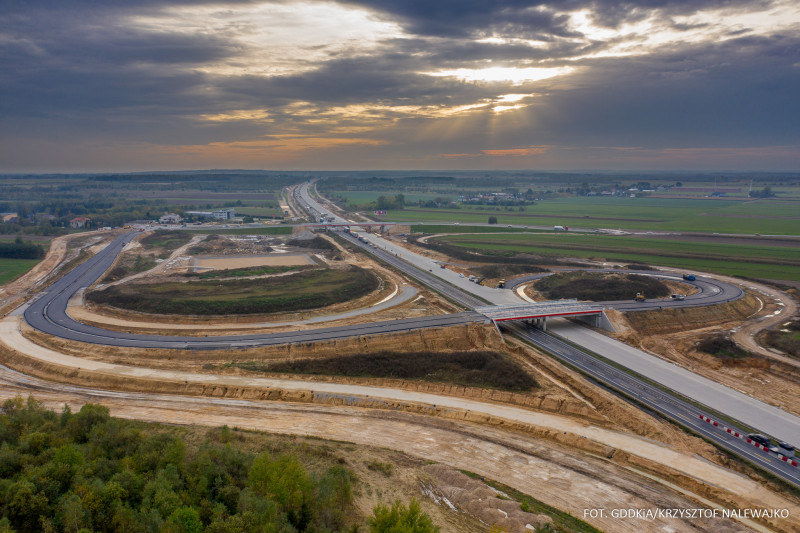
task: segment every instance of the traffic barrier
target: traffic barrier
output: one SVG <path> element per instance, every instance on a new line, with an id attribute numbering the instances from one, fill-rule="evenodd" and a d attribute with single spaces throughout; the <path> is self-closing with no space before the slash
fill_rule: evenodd
<path id="1" fill-rule="evenodd" d="M 700 414 L 698 418 L 714 426 L 723 428 L 727 433 L 744 440 L 748 443 L 759 449 L 770 452 L 769 447 L 763 445 L 741 434 L 740 433 L 725 426 L 721 426 L 718 422 L 704 415 Z M 799 466 L 797 461 L 781 454 L 777 453 L 778 458 L 794 467 L 798 467 Z"/>

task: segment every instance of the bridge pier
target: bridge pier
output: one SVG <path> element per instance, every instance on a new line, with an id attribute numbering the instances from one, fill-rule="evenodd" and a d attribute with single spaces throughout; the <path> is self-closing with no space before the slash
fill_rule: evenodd
<path id="1" fill-rule="evenodd" d="M 600 313 L 595 315 L 588 315 L 577 317 L 580 321 L 584 322 L 596 328 L 601 329 L 612 332 L 615 332 L 613 325 L 606 315 L 604 311 Z"/>
<path id="2" fill-rule="evenodd" d="M 541 329 L 542 331 L 546 331 L 546 317 L 541 317 L 543 318 L 534 318 L 527 321 L 529 325 L 538 329 Z"/>

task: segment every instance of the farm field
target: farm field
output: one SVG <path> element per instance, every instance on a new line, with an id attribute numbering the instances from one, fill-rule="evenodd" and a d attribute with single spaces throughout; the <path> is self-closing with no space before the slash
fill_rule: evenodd
<path id="1" fill-rule="evenodd" d="M 475 206 L 466 206 L 461 209 L 423 209 L 410 207 L 403 210 L 392 210 L 387 215 L 387 221 L 434 222 L 486 223 L 489 216 L 496 216 L 500 225 L 510 224 L 535 225 L 549 224 L 588 228 L 635 229 L 658 231 L 707 232 L 750 234 L 758 233 L 769 234 L 800 235 L 800 202 L 773 200 L 737 201 L 733 200 L 643 198 L 564 197 L 540 202 L 532 206 L 527 206 L 523 212 L 485 207 L 482 211 Z"/>
<path id="2" fill-rule="evenodd" d="M 631 261 L 755 278 L 800 281 L 800 269 L 796 268 L 800 260 L 800 245 L 796 248 L 782 246 L 721 244 L 685 239 L 666 239 L 584 234 L 516 234 L 480 235 L 457 235 L 437 238 L 437 240 L 462 247 L 497 253 L 516 252 L 595 259 L 601 258 L 610 261 Z"/>
<path id="3" fill-rule="evenodd" d="M 412 233 L 487 233 L 514 232 L 524 232 L 528 230 L 522 228 L 509 228 L 505 226 L 496 225 L 486 226 L 488 225 L 479 226 L 463 225 L 441 224 L 425 224 L 423 225 L 412 225 L 411 228 Z"/>
<path id="4" fill-rule="evenodd" d="M 0 285 L 10 282 L 34 267 L 40 260 L 38 259 L 20 259 L 0 258 Z"/>
<path id="5" fill-rule="evenodd" d="M 455 201 L 458 197 L 458 192 L 454 192 L 446 194 L 440 193 L 424 193 L 410 192 L 402 190 L 374 191 L 361 191 L 336 190 L 332 191 L 325 191 L 324 196 L 329 197 L 336 196 L 343 197 L 347 199 L 348 204 L 364 204 L 374 201 L 380 196 L 392 197 L 400 194 L 404 195 L 406 202 L 416 202 L 420 200 L 425 201 L 432 200 L 436 198 L 448 198 Z"/>

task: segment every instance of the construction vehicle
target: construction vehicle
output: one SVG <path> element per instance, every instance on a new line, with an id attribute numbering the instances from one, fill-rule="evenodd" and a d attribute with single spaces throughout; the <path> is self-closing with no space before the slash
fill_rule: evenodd
<path id="1" fill-rule="evenodd" d="M 694 281 L 696 280 L 696 276 L 693 274 L 684 274 L 683 277 L 684 280 L 690 281 Z"/>
<path id="2" fill-rule="evenodd" d="M 505 279 L 501 279 L 498 283 L 497 288 L 505 288 L 506 284 L 506 280 Z"/>
<path id="3" fill-rule="evenodd" d="M 646 299 L 643 293 L 641 292 L 637 292 L 634 298 L 635 303 L 636 302 L 644 302 Z"/>

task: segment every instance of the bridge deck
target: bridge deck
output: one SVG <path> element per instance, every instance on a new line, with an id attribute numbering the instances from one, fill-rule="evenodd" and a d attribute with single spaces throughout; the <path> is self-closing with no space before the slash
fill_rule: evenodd
<path id="1" fill-rule="evenodd" d="M 520 320 L 561 316 L 599 315 L 603 313 L 603 308 L 596 305 L 579 303 L 575 301 L 559 301 L 555 302 L 540 302 L 521 305 L 505 305 L 477 307 L 476 311 L 496 322 L 512 320 Z"/>

